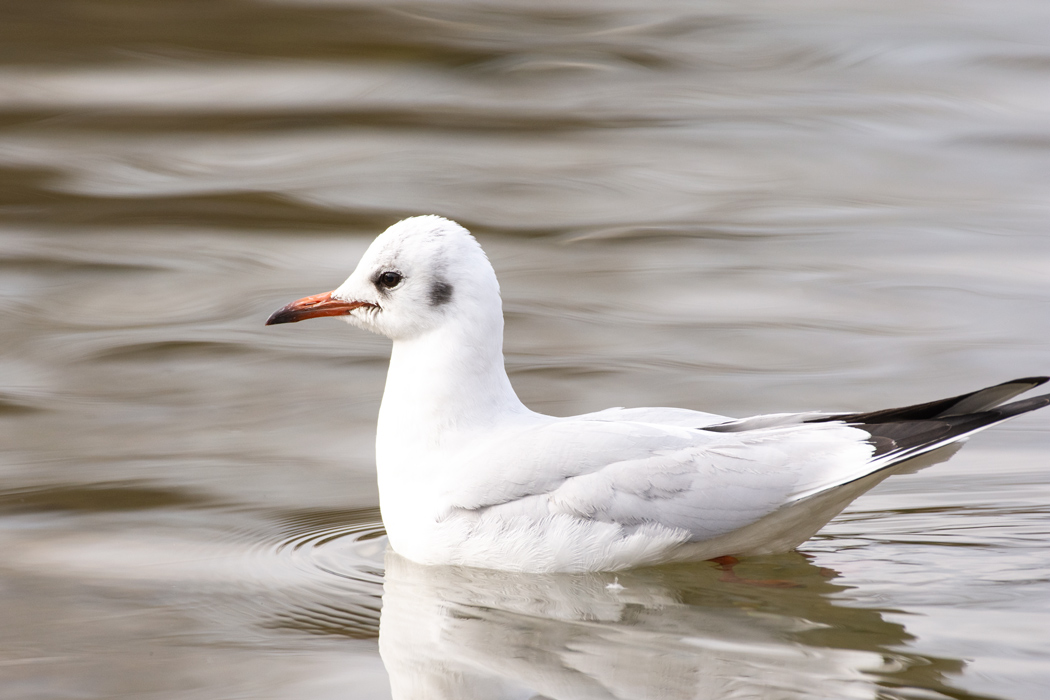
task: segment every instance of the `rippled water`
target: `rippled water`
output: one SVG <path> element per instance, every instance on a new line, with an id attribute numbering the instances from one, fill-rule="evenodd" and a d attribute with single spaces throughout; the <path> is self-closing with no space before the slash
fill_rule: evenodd
<path id="1" fill-rule="evenodd" d="M 1044 3 L 828 2 L 461 2 L 22 0 L 6 4 L 0 28 L 0 474 L 0 678 L 7 698 L 497 698 L 1044 698 L 1050 683 L 1050 416 L 1035 413 L 981 435 L 949 463 L 890 480 L 860 500 L 795 554 L 744 561 L 737 577 L 788 581 L 791 587 L 740 584 L 711 564 L 604 575 L 538 577 L 414 566 L 387 552 L 377 505 L 372 440 L 389 345 L 332 321 L 264 329 L 266 315 L 291 299 L 336 287 L 377 232 L 407 214 L 443 213 L 477 232 L 501 277 L 507 314 L 508 369 L 521 396 L 532 408 L 561 415 L 619 405 L 677 405 L 735 415 L 769 411 L 873 408 L 923 401 L 1050 369 L 1050 11 Z"/>

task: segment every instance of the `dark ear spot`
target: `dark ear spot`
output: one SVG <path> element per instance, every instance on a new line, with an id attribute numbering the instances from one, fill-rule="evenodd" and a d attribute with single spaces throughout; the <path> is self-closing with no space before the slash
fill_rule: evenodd
<path id="1" fill-rule="evenodd" d="M 429 292 L 429 301 L 432 306 L 439 306 L 447 303 L 451 300 L 453 292 L 453 286 L 442 280 L 437 280 L 432 285 Z"/>

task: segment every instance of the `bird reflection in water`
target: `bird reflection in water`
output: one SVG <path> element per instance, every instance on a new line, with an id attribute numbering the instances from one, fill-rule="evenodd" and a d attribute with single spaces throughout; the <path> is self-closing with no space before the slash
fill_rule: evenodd
<path id="1" fill-rule="evenodd" d="M 745 560 L 739 564 L 747 579 L 791 580 L 794 587 L 765 587 L 724 581 L 720 567 L 707 563 L 605 574 L 519 574 L 462 567 L 419 566 L 388 550 L 379 643 L 395 699 L 578 699 L 778 697 L 787 698 L 961 697 L 959 691 L 946 685 L 945 676 L 962 671 L 962 661 L 921 656 L 901 649 L 911 638 L 901 624 L 885 620 L 879 610 L 849 606 L 845 587 L 832 582 L 835 572 L 815 566 L 799 553 Z"/>

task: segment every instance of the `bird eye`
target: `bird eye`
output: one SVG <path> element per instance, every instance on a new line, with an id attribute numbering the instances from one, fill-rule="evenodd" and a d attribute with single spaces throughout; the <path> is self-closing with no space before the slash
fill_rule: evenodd
<path id="1" fill-rule="evenodd" d="M 397 286 L 403 279 L 401 274 L 393 271 L 385 271 L 377 279 L 378 284 L 387 288 L 392 288 Z"/>

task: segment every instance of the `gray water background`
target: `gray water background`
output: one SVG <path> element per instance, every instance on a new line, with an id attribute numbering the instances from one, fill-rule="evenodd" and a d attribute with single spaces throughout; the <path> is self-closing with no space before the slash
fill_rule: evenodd
<path id="1" fill-rule="evenodd" d="M 1050 681 L 1050 415 L 1034 413 L 980 435 L 950 462 L 880 485 L 794 554 L 745 561 L 741 576 L 793 580 L 793 589 L 726 583 L 713 563 L 621 574 L 546 579 L 457 571 L 420 571 L 385 554 L 374 475 L 373 435 L 389 343 L 328 320 L 264 329 L 266 315 L 289 300 L 337 287 L 377 232 L 408 214 L 441 213 L 469 226 L 489 253 L 504 288 L 508 372 L 530 407 L 562 416 L 617 405 L 674 405 L 734 415 L 809 409 L 872 409 L 938 398 L 1050 368 L 1050 6 L 1036 1 L 972 2 L 450 2 L 15 0 L 4 5 L 0 34 L 0 678 L 3 698 L 374 698 L 397 697 L 716 698 L 1047 698 Z M 386 566 L 383 655 L 377 651 Z"/>

